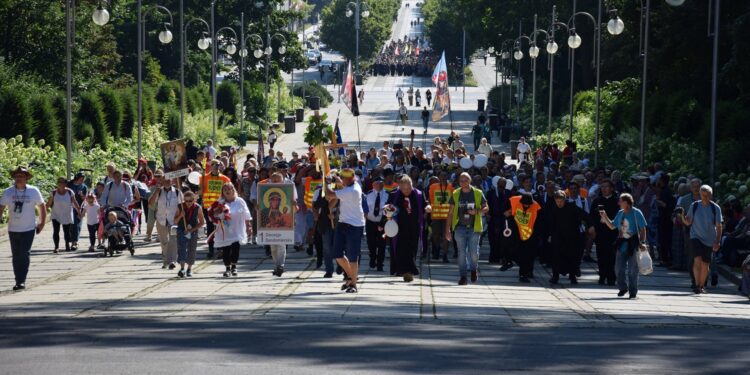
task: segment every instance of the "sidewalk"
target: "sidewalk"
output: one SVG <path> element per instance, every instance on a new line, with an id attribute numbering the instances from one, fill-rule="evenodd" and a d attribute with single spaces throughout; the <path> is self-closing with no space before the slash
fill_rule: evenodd
<path id="1" fill-rule="evenodd" d="M 0 257 L 0 317 L 108 317 L 112 316 L 173 318 L 184 317 L 221 317 L 290 319 L 306 321 L 371 321 L 375 322 L 408 321 L 504 326 L 561 327 L 624 326 L 630 325 L 750 327 L 750 300 L 735 293 L 736 287 L 723 279 L 718 287 L 709 289 L 711 294 L 697 296 L 690 293 L 687 275 L 657 268 L 653 276 L 642 277 L 639 299 L 630 301 L 616 297 L 615 288 L 596 285 L 595 263 L 584 263 L 579 285 L 550 286 L 546 281 L 551 274 L 538 265 L 535 270 L 536 279 L 530 284 L 518 284 L 516 267 L 504 273 L 485 262 L 489 250 L 486 240 L 482 249 L 480 282 L 466 287 L 457 286 L 458 273 L 454 259 L 450 264 L 420 262 L 421 275 L 412 283 L 404 283 L 397 278 L 367 269 L 368 258 L 364 249 L 359 294 L 349 295 L 339 291 L 340 278 L 324 279 L 322 270 L 315 270 L 315 261 L 303 252 L 289 252 L 284 277 L 271 277 L 272 263 L 260 246 L 242 247 L 238 278 L 221 278 L 224 267 L 220 260 L 205 260 L 205 245 L 199 245 L 199 258 L 192 279 L 177 279 L 175 271 L 161 270 L 159 244 L 143 244 L 140 237 L 136 235 L 136 254 L 102 258 L 87 252 L 52 254 L 51 228 L 47 227 L 35 241 L 27 291 L 10 292 L 13 282 L 7 241 L 0 243 L 6 250 Z"/>

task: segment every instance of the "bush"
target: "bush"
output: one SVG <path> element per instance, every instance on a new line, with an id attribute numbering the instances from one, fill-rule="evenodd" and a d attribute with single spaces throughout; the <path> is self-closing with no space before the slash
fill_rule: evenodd
<path id="1" fill-rule="evenodd" d="M 158 103 L 175 105 L 177 103 L 177 99 L 179 88 L 175 89 L 175 86 L 172 81 L 163 81 L 159 86 L 155 98 Z"/>
<path id="2" fill-rule="evenodd" d="M 306 81 L 308 82 L 295 84 L 293 90 L 293 94 L 298 97 L 303 97 L 303 86 L 304 88 L 304 95 L 309 97 L 312 96 L 316 96 L 320 97 L 321 103 L 321 107 L 326 107 L 331 104 L 334 99 L 332 95 L 328 91 L 325 87 L 321 86 L 317 81 Z"/>
<path id="3" fill-rule="evenodd" d="M 119 139 L 122 133 L 122 126 L 124 115 L 124 110 L 119 97 L 115 91 L 111 89 L 105 89 L 99 92 L 99 96 L 102 103 L 109 132 L 115 140 Z"/>
<path id="4" fill-rule="evenodd" d="M 205 140 L 212 139 L 215 145 L 225 145 L 231 142 L 224 129 L 217 124 L 216 135 L 214 138 L 213 133 L 212 115 L 210 110 L 204 110 L 195 115 L 188 114 L 185 118 L 185 131 L 184 138 L 190 139 L 194 140 L 196 144 L 205 144 Z"/>
<path id="5" fill-rule="evenodd" d="M 253 83 L 246 81 L 244 85 L 244 94 L 245 116 L 246 119 L 256 117 L 265 119 L 267 114 L 266 109 L 264 91 L 264 84 L 258 83 Z"/>
<path id="6" fill-rule="evenodd" d="M 167 137 L 170 140 L 174 140 L 179 138 L 180 134 L 180 112 L 175 109 L 170 109 L 167 113 L 166 119 Z"/>
<path id="7" fill-rule="evenodd" d="M 0 125 L 0 138 L 11 138 L 20 135 L 23 137 L 24 142 L 28 142 L 34 131 L 35 126 L 30 107 L 28 102 L 21 92 L 6 88 L 0 92 Z"/>
<path id="8" fill-rule="evenodd" d="M 78 114 L 78 122 L 83 127 L 90 126 L 92 133 L 91 145 L 98 145 L 104 150 L 108 149 L 109 143 L 106 120 L 105 117 L 101 102 L 97 96 L 91 93 L 85 93 L 81 95 L 81 102 Z"/>
<path id="9" fill-rule="evenodd" d="M 55 95 L 52 97 L 51 104 L 54 111 L 56 119 L 58 119 L 58 130 L 59 142 L 64 145 L 67 140 L 67 126 L 66 119 L 67 107 L 67 103 L 66 98 L 61 95 Z"/>
<path id="10" fill-rule="evenodd" d="M 37 140 L 42 139 L 51 144 L 59 144 L 60 140 L 59 121 L 54 109 L 50 101 L 49 96 L 45 95 L 37 95 L 31 99 L 32 115 L 37 125 L 35 129 L 34 135 Z"/>
<path id="11" fill-rule="evenodd" d="M 229 115 L 233 115 L 235 113 L 236 107 L 239 103 L 239 90 L 236 83 L 225 79 L 218 87 L 217 92 L 217 109 Z"/>
<path id="12" fill-rule="evenodd" d="M 137 126 L 138 117 L 136 100 L 131 90 L 122 90 L 120 93 L 120 99 L 123 109 L 123 118 L 121 128 L 121 136 L 125 138 L 129 138 L 133 136 L 133 131 Z"/>

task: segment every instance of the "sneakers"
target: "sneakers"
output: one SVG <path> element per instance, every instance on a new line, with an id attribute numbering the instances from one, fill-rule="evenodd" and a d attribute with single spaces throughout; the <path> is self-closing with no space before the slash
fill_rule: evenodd
<path id="1" fill-rule="evenodd" d="M 273 272 L 273 275 L 279 277 L 281 277 L 282 276 L 284 271 L 283 267 L 276 267 Z"/>
<path id="2" fill-rule="evenodd" d="M 635 293 L 630 293 L 629 295 L 629 299 L 635 299 L 637 298 L 637 294 Z"/>
<path id="3" fill-rule="evenodd" d="M 346 289 L 346 293 L 358 293 L 358 291 L 357 287 L 353 285 L 354 286 L 350 286 Z"/>
<path id="4" fill-rule="evenodd" d="M 622 289 L 617 293 L 618 297 L 621 297 L 625 295 L 628 291 L 628 289 Z"/>
<path id="5" fill-rule="evenodd" d="M 473 269 L 470 273 L 470 279 L 472 283 L 476 283 L 478 279 L 478 271 L 474 270 Z"/>
<path id="6" fill-rule="evenodd" d="M 95 251 L 95 247 L 92 245 L 88 248 L 88 252 L 93 252 Z"/>
<path id="7" fill-rule="evenodd" d="M 708 294 L 708 293 L 705 287 L 701 288 L 700 289 L 700 294 Z"/>
<path id="8" fill-rule="evenodd" d="M 168 266 L 169 270 L 172 270 L 176 268 L 176 265 L 174 263 L 170 263 Z"/>
<path id="9" fill-rule="evenodd" d="M 53 251 L 54 254 L 57 254 L 59 251 L 56 247 Z"/>
<path id="10" fill-rule="evenodd" d="M 185 277 L 185 273 L 184 269 L 181 269 L 177 274 L 177 275 L 179 278 L 183 278 Z"/>
<path id="11" fill-rule="evenodd" d="M 233 276 L 237 276 L 238 274 L 236 267 L 236 266 L 233 265 L 231 269 L 231 275 Z"/>
<path id="12" fill-rule="evenodd" d="M 223 273 L 223 277 L 227 278 L 230 277 L 231 273 L 232 272 L 228 269 Z"/>
<path id="13" fill-rule="evenodd" d="M 143 242 L 146 243 L 151 243 L 152 241 L 152 237 L 148 235 L 144 238 Z"/>
<path id="14" fill-rule="evenodd" d="M 468 283 L 467 278 L 465 277 L 461 277 L 459 281 L 458 280 L 458 285 L 467 285 Z"/>
<path id="15" fill-rule="evenodd" d="M 21 283 L 19 284 L 14 285 L 13 290 L 15 291 L 27 289 L 26 288 L 24 283 Z"/>

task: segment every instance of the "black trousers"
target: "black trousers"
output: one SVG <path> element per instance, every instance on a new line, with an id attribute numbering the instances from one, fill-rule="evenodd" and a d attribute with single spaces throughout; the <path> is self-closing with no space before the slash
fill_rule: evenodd
<path id="1" fill-rule="evenodd" d="M 59 242 L 60 238 L 59 233 L 62 226 L 63 235 L 65 243 L 65 248 L 67 251 L 70 247 L 71 239 L 71 229 L 73 226 L 73 224 L 67 224 L 61 225 L 57 220 L 52 220 L 53 228 L 53 241 L 55 249 L 59 249 Z"/>
<path id="2" fill-rule="evenodd" d="M 380 224 L 369 220 L 366 220 L 366 237 L 370 260 L 370 264 L 372 264 L 374 260 L 377 267 L 383 267 L 385 256 L 385 240 L 382 236 L 383 233 L 378 231 L 377 227 Z"/>
<path id="3" fill-rule="evenodd" d="M 208 212 L 207 208 L 204 207 L 203 210 L 206 226 L 207 234 L 210 235 L 216 228 L 215 229 L 215 224 L 209 219 Z M 213 255 L 214 249 L 214 241 L 213 236 L 208 242 L 209 253 Z"/>
<path id="4" fill-rule="evenodd" d="M 524 277 L 533 278 L 533 271 L 534 261 L 538 251 L 537 237 L 533 236 L 525 241 L 521 240 L 517 242 L 515 258 L 516 262 L 519 266 L 519 277 Z"/>
<path id="5" fill-rule="evenodd" d="M 228 246 L 220 248 L 223 253 L 223 261 L 225 266 L 228 267 L 233 264 L 237 265 L 239 258 L 240 245 L 239 242 L 234 242 Z"/>
<path id="6" fill-rule="evenodd" d="M 93 224 L 95 225 L 87 225 L 88 232 L 89 236 L 90 245 L 95 247 L 95 242 L 98 229 L 98 224 Z"/>
<path id="7" fill-rule="evenodd" d="M 614 283 L 616 279 L 615 267 L 616 257 L 616 250 L 614 246 L 618 234 L 616 230 L 597 230 L 595 240 L 597 260 L 600 278 L 604 278 L 606 282 Z"/>
<path id="8" fill-rule="evenodd" d="M 488 238 L 490 247 L 489 260 L 487 260 L 491 263 L 499 263 L 501 260 L 501 240 L 502 232 L 504 229 L 504 218 L 495 218 L 489 223 L 489 227 L 487 233 Z"/>
<path id="9" fill-rule="evenodd" d="M 442 255 L 447 255 L 448 247 L 448 242 L 445 238 L 445 226 L 449 224 L 447 219 L 443 219 L 441 220 L 432 220 L 430 225 L 432 230 L 431 238 L 432 254 L 432 259 L 439 259 Z"/>

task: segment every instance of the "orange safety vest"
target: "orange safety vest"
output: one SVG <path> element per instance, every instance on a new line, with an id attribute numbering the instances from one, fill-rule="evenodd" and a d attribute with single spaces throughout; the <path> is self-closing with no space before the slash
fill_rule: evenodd
<path id="1" fill-rule="evenodd" d="M 389 193 L 390 193 L 397 189 L 398 188 L 398 184 L 394 182 L 390 183 L 392 184 L 384 184 L 384 190 Z"/>
<path id="2" fill-rule="evenodd" d="M 315 189 L 322 184 L 322 179 L 312 179 L 308 178 L 305 183 L 304 202 L 307 208 L 313 208 L 313 198 Z"/>
<path id="3" fill-rule="evenodd" d="M 209 173 L 203 176 L 203 187 L 202 191 L 203 205 L 205 207 L 209 207 L 221 197 L 222 190 L 223 184 L 230 182 L 230 179 L 226 176 L 220 173 L 218 176 L 214 176 Z"/>
<path id="4" fill-rule="evenodd" d="M 587 199 L 588 197 L 588 190 L 587 190 L 583 188 L 579 188 L 579 196 L 583 199 Z M 565 190 L 566 197 L 570 197 L 571 195 L 570 189 L 569 188 Z"/>
<path id="5" fill-rule="evenodd" d="M 525 212 L 520 201 L 522 197 L 520 196 L 510 197 L 511 213 L 518 227 L 521 241 L 527 241 L 532 236 L 535 222 L 538 216 L 538 211 L 542 208 L 535 200 Z"/>
<path id="6" fill-rule="evenodd" d="M 439 181 L 429 186 L 429 200 L 432 207 L 432 212 L 431 216 L 433 220 L 442 220 L 447 219 L 450 207 L 450 199 L 454 189 L 452 185 L 448 183 L 445 189 L 441 188 Z"/>

